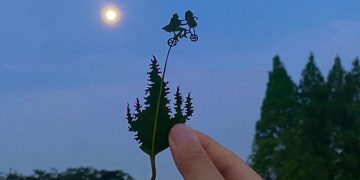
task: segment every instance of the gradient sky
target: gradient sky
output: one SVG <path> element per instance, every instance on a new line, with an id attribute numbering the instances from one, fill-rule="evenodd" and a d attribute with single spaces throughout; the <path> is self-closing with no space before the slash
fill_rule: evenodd
<path id="1" fill-rule="evenodd" d="M 33 168 L 49 169 L 53 167 L 62 170 L 67 167 L 86 166 L 110 169 L 121 169 L 139 179 L 150 179 L 150 165 L 148 157 L 140 150 L 131 133 L 127 132 L 127 123 L 125 119 L 126 102 L 133 103 L 136 97 L 143 97 L 146 85 L 148 66 L 152 55 L 157 56 L 162 66 L 167 49 L 166 41 L 171 36 L 160 28 L 168 23 L 173 13 L 177 12 L 181 15 L 190 8 L 199 18 L 197 32 L 200 40 L 196 44 L 184 39 L 173 49 L 169 62 L 167 78 L 172 94 L 178 84 L 184 93 L 191 91 L 194 98 L 195 113 L 188 125 L 207 133 L 246 160 L 250 152 L 256 121 L 259 117 L 261 102 L 264 95 L 272 58 L 276 53 L 280 55 L 294 81 L 298 82 L 300 74 L 310 52 L 314 52 L 317 63 L 326 76 L 336 55 L 341 55 L 345 67 L 349 69 L 353 59 L 360 54 L 360 0 L 303 0 L 299 1 L 279 0 L 275 1 L 263 0 L 194 1 L 186 0 L 161 0 L 157 1 L 141 0 L 119 0 L 115 1 L 95 0 L 30 1 L 16 0 L 0 0 L 0 172 L 6 172 L 11 168 L 29 174 Z M 168 149 L 157 156 L 159 179 L 180 179 Z M 110 28 L 102 22 L 100 16 L 101 8 L 108 3 L 117 4 L 123 13 L 123 18 L 117 26 Z"/>

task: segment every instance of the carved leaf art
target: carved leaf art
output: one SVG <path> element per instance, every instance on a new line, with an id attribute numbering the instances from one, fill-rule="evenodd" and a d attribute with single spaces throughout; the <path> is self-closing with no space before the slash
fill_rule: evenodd
<path id="1" fill-rule="evenodd" d="M 127 118 L 129 126 L 129 131 L 136 133 L 135 138 L 140 144 L 140 149 L 150 156 L 153 162 L 151 163 L 155 163 L 155 156 L 160 152 L 164 150 L 168 147 L 168 135 L 170 130 L 175 124 L 184 123 L 189 120 L 193 113 L 192 100 L 190 93 L 187 95 L 185 103 L 178 87 L 175 94 L 174 114 L 169 107 L 170 101 L 167 97 L 170 89 L 165 86 L 169 83 L 163 81 L 160 74 L 159 66 L 155 57 L 152 58 L 150 66 L 150 72 L 148 72 L 148 86 L 145 92 L 146 96 L 144 99 L 144 107 L 139 103 L 141 102 L 137 98 L 134 107 L 136 113 L 132 113 L 129 103 L 127 107 Z M 160 92 L 160 87 L 162 88 Z"/>

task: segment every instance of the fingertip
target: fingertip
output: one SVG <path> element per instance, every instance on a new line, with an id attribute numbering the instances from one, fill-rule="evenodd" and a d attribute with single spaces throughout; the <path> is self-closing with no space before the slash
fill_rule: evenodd
<path id="1" fill-rule="evenodd" d="M 174 159 L 176 165 L 181 173 L 185 179 L 215 179 L 222 179 L 220 173 L 213 164 L 203 148 L 200 141 L 192 129 L 188 128 L 185 124 L 177 124 L 170 130 L 169 137 L 169 141 L 170 149 Z"/>
<path id="2" fill-rule="evenodd" d="M 169 144 L 171 144 L 173 146 L 181 146 L 188 142 L 189 141 L 199 141 L 196 136 L 190 128 L 183 124 L 177 124 L 170 130 L 169 137 Z"/>

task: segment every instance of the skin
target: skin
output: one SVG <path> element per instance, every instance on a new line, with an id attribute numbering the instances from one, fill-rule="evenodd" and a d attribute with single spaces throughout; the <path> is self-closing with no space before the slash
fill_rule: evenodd
<path id="1" fill-rule="evenodd" d="M 176 165 L 179 171 L 185 180 L 237 180 L 261 180 L 262 178 L 242 160 L 235 154 L 220 144 L 215 141 L 210 137 L 196 130 L 190 128 L 182 124 L 178 124 L 172 128 L 169 134 L 169 143 L 172 155 Z"/>

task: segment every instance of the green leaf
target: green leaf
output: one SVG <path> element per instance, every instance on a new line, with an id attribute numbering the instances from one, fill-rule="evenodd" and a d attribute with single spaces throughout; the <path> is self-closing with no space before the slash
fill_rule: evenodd
<path id="1" fill-rule="evenodd" d="M 180 90 L 178 87 L 175 96 L 175 111 L 174 115 L 169 107 L 170 101 L 167 97 L 169 93 L 169 88 L 166 87 L 168 83 L 163 80 L 159 66 L 155 57 L 152 58 L 150 66 L 150 72 L 148 72 L 148 86 L 146 90 L 144 106 L 141 106 L 139 99 L 136 100 L 135 109 L 135 113 L 133 114 L 128 103 L 127 112 L 127 118 L 129 125 L 129 131 L 135 132 L 135 138 L 140 144 L 140 149 L 150 156 L 151 160 L 153 161 L 156 155 L 168 147 L 168 135 L 171 128 L 176 124 L 181 123 L 185 123 L 186 120 L 189 120 L 193 113 L 193 109 L 190 94 L 188 96 L 184 106 L 183 103 L 183 98 L 181 95 Z M 181 107 L 185 106 L 185 110 Z"/>

